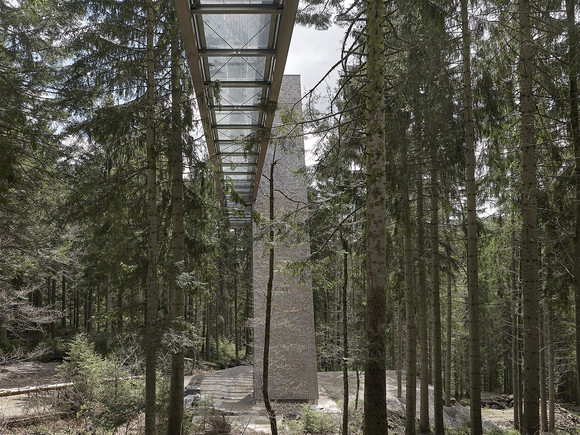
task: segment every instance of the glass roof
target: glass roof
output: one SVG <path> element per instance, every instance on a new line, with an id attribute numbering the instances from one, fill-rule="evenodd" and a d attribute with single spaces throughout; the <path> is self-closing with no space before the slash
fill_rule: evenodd
<path id="1" fill-rule="evenodd" d="M 176 5 L 186 52 L 210 155 L 217 168 L 217 181 L 220 199 L 230 227 L 244 226 L 251 222 L 251 206 L 256 195 L 274 114 L 266 108 L 274 107 L 277 101 L 298 4 L 298 0 L 177 0 Z"/>

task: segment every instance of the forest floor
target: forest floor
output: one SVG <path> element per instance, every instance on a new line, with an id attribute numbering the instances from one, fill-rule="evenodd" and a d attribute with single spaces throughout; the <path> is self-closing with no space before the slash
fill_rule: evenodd
<path id="1" fill-rule="evenodd" d="M 200 372 L 186 378 L 186 385 L 200 386 L 202 395 L 212 400 L 213 404 L 233 427 L 233 433 L 243 433 L 247 435 L 259 433 L 269 433 L 269 427 L 262 404 L 253 405 L 252 390 L 252 373 L 251 366 L 241 366 L 234 368 L 210 372 Z M 33 386 L 63 382 L 56 376 L 55 369 L 57 363 L 24 362 L 0 367 L 0 390 Z M 0 433 L 24 434 L 41 432 L 29 432 L 25 425 L 21 428 L 3 429 L 1 422 L 18 416 L 31 418 L 35 415 L 43 414 L 49 411 L 36 395 L 25 395 L 0 398 Z M 315 411 L 329 416 L 336 421 L 340 420 L 343 391 L 342 372 L 320 372 L 318 378 L 320 399 Z M 404 433 L 405 399 L 404 392 L 405 380 L 403 375 L 403 396 L 398 399 L 396 372 L 387 371 L 387 406 L 389 410 L 389 429 L 392 434 Z M 556 404 L 556 422 L 557 428 L 567 433 L 580 428 L 580 421 L 577 416 L 578 409 L 564 404 Z M 494 427 L 513 428 L 513 409 L 499 410 L 483 409 L 485 432 Z M 464 428 L 469 420 L 469 408 L 457 402 L 453 407 L 445 408 L 444 423 L 447 428 Z M 300 413 L 299 405 L 278 406 L 278 415 L 293 418 Z M 349 399 L 353 404 L 357 395 L 357 377 L 355 372 L 349 372 Z M 361 402 L 364 396 L 364 380 L 361 372 L 358 396 Z M 430 418 L 433 426 L 433 389 L 430 385 Z M 291 425 L 280 433 L 295 433 Z M 62 424 L 75 425 L 73 421 L 61 421 Z M 417 399 L 417 419 L 421 408 Z M 137 429 L 126 433 L 140 433 Z M 60 433 L 77 433 L 65 431 Z"/>

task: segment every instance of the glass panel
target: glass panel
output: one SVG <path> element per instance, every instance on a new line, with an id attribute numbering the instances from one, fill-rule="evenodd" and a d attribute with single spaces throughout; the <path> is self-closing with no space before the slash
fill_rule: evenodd
<path id="1" fill-rule="evenodd" d="M 219 152 L 223 154 L 234 153 L 243 153 L 247 152 L 247 151 L 242 143 L 235 143 L 231 144 L 217 144 L 219 148 Z"/>
<path id="2" fill-rule="evenodd" d="M 200 4 L 205 4 L 209 5 L 216 4 L 232 4 L 236 5 L 247 4 L 273 4 L 273 0 L 200 0 Z"/>
<path id="3" fill-rule="evenodd" d="M 228 180 L 230 180 L 234 182 L 238 181 L 251 180 L 253 177 L 250 175 L 236 174 L 232 174 L 234 175 L 225 175 L 225 179 Z"/>
<path id="4" fill-rule="evenodd" d="M 216 118 L 216 122 L 219 124 L 258 124 L 259 118 L 259 111 L 215 111 Z"/>
<path id="5" fill-rule="evenodd" d="M 256 130 L 246 129 L 232 129 L 222 128 L 224 129 L 218 127 L 217 133 L 219 140 L 242 140 L 251 133 Z"/>
<path id="6" fill-rule="evenodd" d="M 256 105 L 260 103 L 262 94 L 262 90 L 258 88 L 221 88 L 220 94 L 219 103 L 223 105 L 231 105 L 235 106 L 242 105 Z"/>
<path id="7" fill-rule="evenodd" d="M 222 163 L 224 166 L 237 165 L 249 163 L 255 163 L 256 159 L 255 156 L 246 156 L 248 157 L 237 155 L 222 155 L 221 160 L 222 158 Z"/>
<path id="8" fill-rule="evenodd" d="M 257 81 L 264 80 L 265 69 L 266 61 L 266 57 L 235 57 L 213 56 L 207 59 L 210 73 L 210 80 L 214 80 L 249 81 Z"/>
<path id="9" fill-rule="evenodd" d="M 272 16 L 268 14 L 208 14 L 203 16 L 204 29 L 206 44 L 206 48 L 211 49 L 264 49 L 268 48 L 268 43 Z"/>
<path id="10" fill-rule="evenodd" d="M 250 166 L 241 166 L 223 165 L 222 168 L 225 175 L 231 175 L 230 172 L 243 173 L 252 173 L 254 172 L 254 168 Z"/>

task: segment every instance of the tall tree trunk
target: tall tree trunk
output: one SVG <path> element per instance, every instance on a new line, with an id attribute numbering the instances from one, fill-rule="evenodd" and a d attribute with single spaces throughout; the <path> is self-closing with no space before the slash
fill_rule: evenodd
<path id="1" fill-rule="evenodd" d="M 452 341 L 451 337 L 452 331 L 452 278 L 451 269 L 447 273 L 447 292 L 446 327 L 446 341 L 445 364 L 445 378 L 444 382 L 445 400 L 445 406 L 452 407 L 451 398 L 451 380 L 452 358 Z"/>
<path id="2" fill-rule="evenodd" d="M 214 295 L 214 330 L 215 352 L 215 359 L 216 363 L 219 360 L 220 356 L 219 329 L 219 300 L 220 298 L 216 295 Z M 222 280 L 218 280 L 218 292 L 220 289 L 219 287 Z"/>
<path id="3" fill-rule="evenodd" d="M 62 309 L 61 325 L 63 329 L 66 327 L 66 279 L 64 274 L 64 272 L 62 276 L 61 291 L 61 311 Z"/>
<path id="4" fill-rule="evenodd" d="M 343 359 L 342 363 L 343 381 L 343 408 L 342 431 L 342 435 L 348 435 L 349 409 L 349 392 L 348 369 L 349 356 L 348 341 L 348 314 L 347 307 L 348 271 L 348 242 L 341 232 L 341 238 L 343 253 L 343 275 L 342 298 L 342 324 L 343 346 Z"/>
<path id="5" fill-rule="evenodd" d="M 238 276 L 239 268 L 234 275 L 234 339 L 235 359 L 237 364 L 239 360 L 239 339 L 238 316 L 238 288 L 240 280 L 239 281 Z M 238 230 L 234 230 L 235 236 L 238 241 L 239 235 Z M 236 245 L 234 249 L 237 255 L 238 250 Z M 236 264 L 237 266 L 237 259 Z"/>
<path id="6" fill-rule="evenodd" d="M 211 302 L 208 296 L 206 299 L 206 304 L 204 312 L 203 325 L 203 336 L 205 337 L 204 346 L 202 350 L 202 354 L 203 354 L 206 361 L 210 361 L 210 326 L 209 328 L 211 318 L 210 313 L 210 304 Z"/>
<path id="7" fill-rule="evenodd" d="M 555 376 L 555 362 L 553 344 L 553 331 L 552 326 L 553 312 L 551 295 L 548 295 L 547 304 L 546 323 L 548 346 L 548 374 L 549 382 L 548 380 L 549 390 L 549 423 L 548 432 L 554 432 L 555 428 L 555 385 L 556 381 Z"/>
<path id="8" fill-rule="evenodd" d="M 245 316 L 246 321 L 244 331 L 245 329 L 245 358 L 248 359 L 252 352 L 251 341 L 251 329 L 249 324 L 249 320 L 251 315 L 251 302 L 252 298 L 251 293 L 251 287 L 245 279 L 244 284 L 246 287 L 245 310 Z M 248 266 L 249 270 L 253 270 L 251 262 L 252 255 L 250 255 L 250 260 Z"/>
<path id="9" fill-rule="evenodd" d="M 576 0 L 566 0 L 568 40 L 569 103 L 570 109 L 570 128 L 575 159 L 575 246 L 574 269 L 575 302 L 576 320 L 576 360 L 577 398 L 578 403 L 580 403 L 580 126 L 578 106 L 578 86 L 577 82 L 578 76 L 578 45 L 579 41 L 578 30 L 575 20 L 575 8 Z"/>
<path id="10" fill-rule="evenodd" d="M 510 280 L 512 291 L 512 299 L 513 303 L 512 310 L 512 368 L 513 372 L 514 416 L 514 428 L 520 431 L 522 419 L 522 405 L 521 382 L 522 384 L 520 357 L 521 352 L 520 339 L 520 300 L 518 282 L 518 269 L 516 259 L 516 252 L 517 248 L 516 243 L 515 226 L 514 217 L 512 214 L 511 221 L 514 228 L 511 235 L 511 267 Z"/>
<path id="11" fill-rule="evenodd" d="M 106 342 L 107 350 L 110 349 L 112 342 L 113 329 L 112 314 L 113 290 L 113 285 L 109 275 L 107 275 L 106 297 L 105 311 L 106 319 L 106 324 L 105 328 L 106 332 Z"/>
<path id="12" fill-rule="evenodd" d="M 513 391 L 514 401 L 513 399 L 514 427 L 518 431 L 520 427 L 520 418 L 521 416 L 519 403 L 521 402 L 520 393 L 519 360 L 518 331 L 518 305 L 515 287 L 512 287 L 512 310 L 511 321 L 512 325 L 511 329 L 512 339 L 512 369 Z M 515 261 L 512 258 L 512 265 Z M 515 279 L 512 280 L 515 284 Z"/>
<path id="13" fill-rule="evenodd" d="M 184 290 L 177 281 L 177 275 L 183 270 L 185 254 L 184 215 L 183 180 L 183 169 L 181 108 L 180 59 L 178 28 L 177 19 L 172 12 L 171 17 L 171 120 L 172 135 L 168 157 L 171 167 L 172 211 L 172 237 L 171 242 L 173 274 L 170 278 L 171 304 L 171 319 L 176 330 L 182 333 L 185 311 L 185 294 Z M 184 355 L 183 348 L 179 347 L 178 351 L 172 354 L 169 400 L 168 434 L 177 435 L 183 432 Z"/>
<path id="14" fill-rule="evenodd" d="M 50 309 L 54 312 L 56 309 L 56 278 L 52 278 L 51 281 L 51 289 L 49 301 L 49 305 Z M 55 334 L 55 323 L 53 319 L 50 324 L 50 328 L 51 336 L 54 340 Z"/>
<path id="15" fill-rule="evenodd" d="M 417 246 L 418 252 L 419 318 L 420 366 L 420 412 L 419 429 L 421 433 L 426 433 L 430 431 L 429 410 L 429 368 L 428 323 L 427 305 L 428 297 L 426 281 L 425 259 L 424 214 L 423 173 L 422 164 L 420 162 L 417 169 Z"/>
<path id="16" fill-rule="evenodd" d="M 431 265 L 432 289 L 432 313 L 433 335 L 433 368 L 434 390 L 434 407 L 435 435 L 444 434 L 443 415 L 442 366 L 441 349 L 442 345 L 441 332 L 440 293 L 440 269 L 439 246 L 439 194 L 438 167 L 437 152 L 438 148 L 437 144 L 433 144 L 431 152 L 431 254 L 432 263 Z"/>
<path id="17" fill-rule="evenodd" d="M 522 175 L 522 216 L 523 220 L 521 241 L 524 320 L 524 413 L 522 423 L 522 432 L 527 435 L 535 434 L 540 431 L 539 416 L 539 376 L 538 305 L 538 260 L 537 237 L 537 191 L 535 145 L 533 84 L 533 43 L 530 20 L 530 0 L 519 0 L 520 38 L 520 100 L 521 122 L 521 142 L 523 166 Z"/>
<path id="18" fill-rule="evenodd" d="M 465 152 L 466 164 L 465 176 L 466 182 L 467 212 L 467 272 L 469 311 L 470 389 L 470 411 L 471 433 L 478 435 L 482 433 L 481 401 L 480 344 L 479 317 L 478 263 L 477 217 L 476 200 L 475 162 L 475 151 L 472 92 L 471 83 L 470 52 L 470 36 L 467 0 L 461 0 L 462 39 L 464 89 Z"/>
<path id="19" fill-rule="evenodd" d="M 269 218 L 270 222 L 269 227 L 269 241 L 270 245 L 269 254 L 269 265 L 266 300 L 265 326 L 264 337 L 263 363 L 262 384 L 262 391 L 264 404 L 268 414 L 272 435 L 277 435 L 277 425 L 275 412 L 271 406 L 269 395 L 268 374 L 269 376 L 269 355 L 271 324 L 272 296 L 273 289 L 274 267 L 274 261 L 275 257 L 274 244 L 275 237 L 274 230 L 274 192 L 274 169 L 277 162 L 273 159 L 270 168 L 269 193 Z"/>
<path id="20" fill-rule="evenodd" d="M 545 349 L 544 330 L 545 326 L 544 317 L 541 313 L 539 317 L 540 321 L 539 330 L 539 344 L 540 348 L 539 357 L 539 365 L 540 399 L 540 413 L 541 427 L 543 432 L 548 432 L 548 426 L 547 403 L 546 380 Z"/>
<path id="21" fill-rule="evenodd" d="M 117 291 L 117 310 L 118 314 L 117 325 L 117 330 L 122 332 L 123 328 L 123 293 L 122 286 L 118 286 Z"/>
<path id="22" fill-rule="evenodd" d="M 85 303 L 85 329 L 88 333 L 92 332 L 93 328 L 93 287 L 89 286 L 86 294 Z"/>
<path id="23" fill-rule="evenodd" d="M 414 435 L 416 432 L 416 342 L 415 319 L 415 299 L 413 265 L 413 259 L 411 225 L 411 218 L 408 179 L 403 180 L 403 220 L 404 272 L 405 294 L 406 324 L 406 408 L 405 431 L 406 435 Z M 402 149 L 403 157 L 403 170 L 408 174 L 407 153 L 407 149 Z"/>
<path id="24" fill-rule="evenodd" d="M 385 124 L 385 102 L 384 98 L 385 86 L 384 13 L 385 3 L 381 0 L 365 0 L 367 38 L 366 47 L 367 60 L 366 67 L 366 232 L 365 236 L 367 289 L 365 325 L 365 337 L 368 348 L 368 354 L 365 362 L 364 415 L 363 433 L 367 435 L 376 434 L 388 434 L 386 398 L 386 333 L 387 321 L 386 298 L 386 175 Z"/>
<path id="25" fill-rule="evenodd" d="M 155 119 L 154 70 L 154 15 L 153 0 L 146 0 L 147 26 L 147 108 L 146 131 L 147 165 L 147 209 L 148 233 L 146 296 L 145 352 L 146 374 L 145 409 L 145 435 L 154 435 L 156 431 L 156 372 L 157 342 L 156 338 L 157 308 L 157 294 L 158 290 L 157 277 L 157 253 L 158 249 L 157 232 L 157 198 L 156 165 L 157 155 L 154 126 Z"/>
<path id="26" fill-rule="evenodd" d="M 396 307 L 397 339 L 397 397 L 400 398 L 402 397 L 402 377 L 403 355 L 403 310 L 401 305 L 399 301 L 396 302 Z"/>

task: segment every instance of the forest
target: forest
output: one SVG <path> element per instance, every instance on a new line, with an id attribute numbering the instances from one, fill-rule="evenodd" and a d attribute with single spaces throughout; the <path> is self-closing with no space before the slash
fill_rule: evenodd
<path id="1" fill-rule="evenodd" d="M 402 428 L 405 433 L 483 433 L 482 398 L 488 393 L 510 396 L 512 433 L 577 433 L 556 421 L 558 405 L 580 403 L 580 122 L 578 110 L 579 26 L 577 0 L 353 0 L 302 0 L 295 24 L 324 30 L 337 25 L 343 30 L 341 60 L 332 68 L 340 77 L 330 90 L 323 86 L 328 71 L 320 71 L 320 86 L 304 91 L 302 118 L 286 117 L 314 140 L 313 163 L 301 174 L 308 182 L 308 218 L 305 226 L 255 217 L 275 228 L 309 234 L 311 255 L 295 267 L 311 269 L 318 371 L 355 371 L 365 386 L 357 421 L 347 393 L 342 400 L 343 422 L 332 433 L 395 434 L 385 400 L 385 369 L 396 372 L 399 396 L 406 406 Z M 82 368 L 84 393 L 69 397 L 68 409 L 91 420 L 89 426 L 110 433 L 144 414 L 143 433 L 184 433 L 183 371 L 219 369 L 252 362 L 252 228 L 229 229 L 220 206 L 212 163 L 208 156 L 173 2 L 168 0 L 8 0 L 0 4 L 0 367 L 28 360 L 67 361 L 61 373 L 74 381 Z M 444 428 L 444 409 L 457 401 L 469 406 L 470 420 L 462 432 Z M 95 386 L 114 371 L 116 376 L 145 375 L 143 380 L 111 392 Z M 434 420 L 429 421 L 429 387 L 432 391 Z"/>

